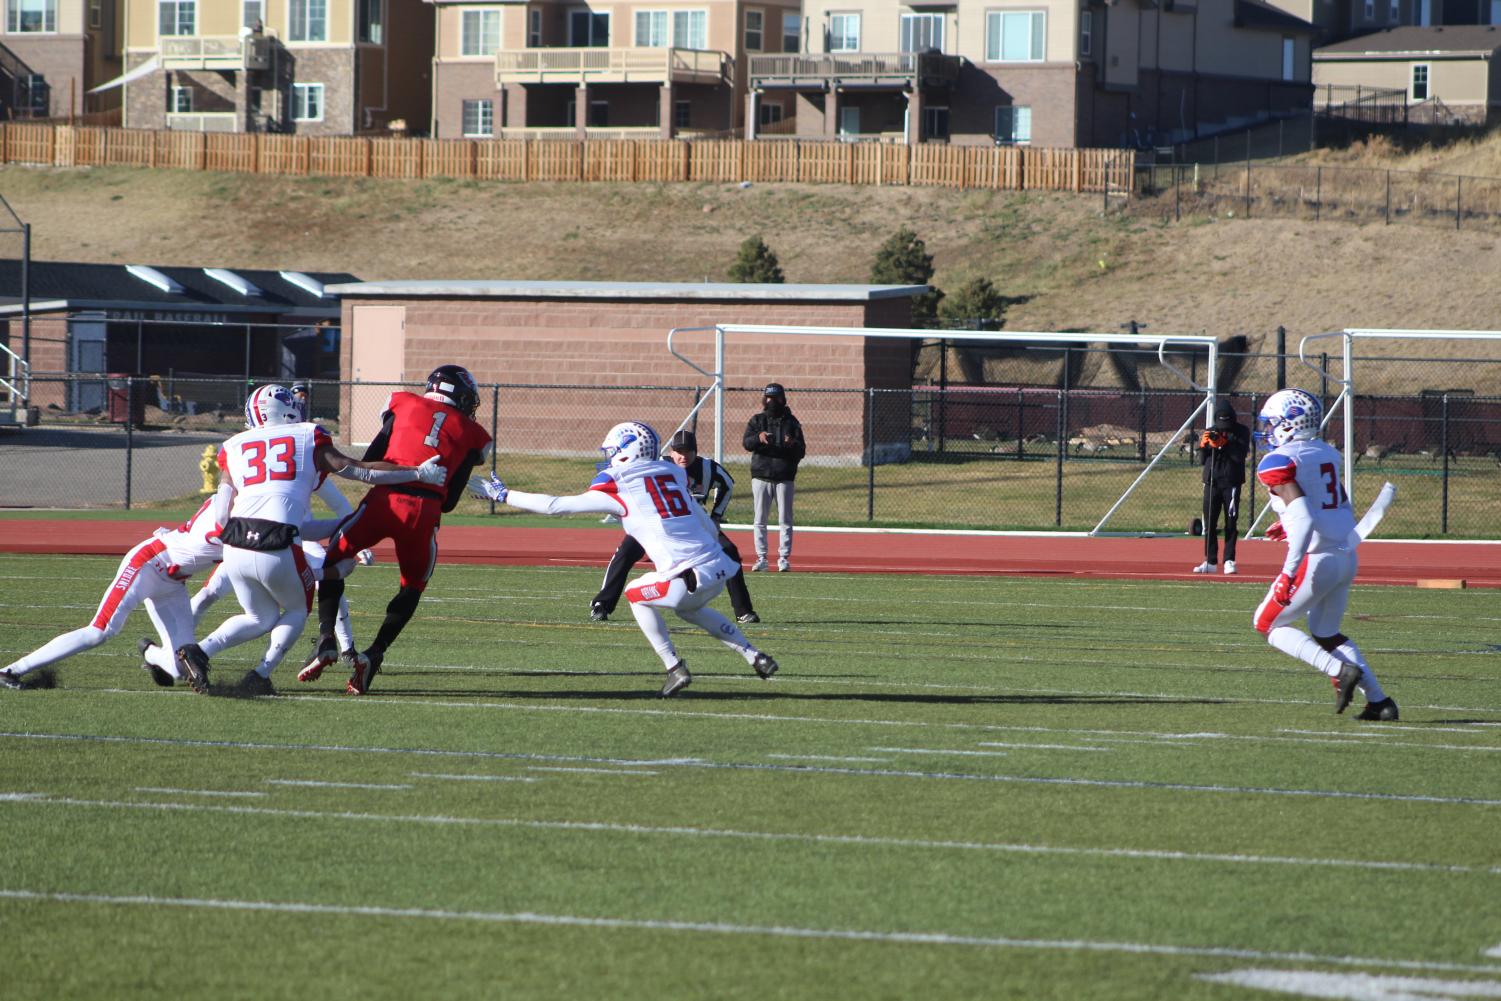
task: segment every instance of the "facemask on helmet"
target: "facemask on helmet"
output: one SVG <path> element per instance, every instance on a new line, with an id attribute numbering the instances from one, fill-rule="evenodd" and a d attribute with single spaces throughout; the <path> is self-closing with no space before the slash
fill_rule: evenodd
<path id="1" fill-rule="evenodd" d="M 637 422 L 623 422 L 610 429 L 600 447 L 604 457 L 600 465 L 601 470 L 640 461 L 656 460 L 661 452 L 659 439 L 655 431 L 645 424 Z"/>
<path id="2" fill-rule="evenodd" d="M 1256 436 L 1277 448 L 1291 441 L 1316 439 L 1319 434 L 1323 407 L 1318 400 L 1307 392 L 1297 389 L 1285 389 L 1272 394 L 1260 410 L 1258 417 L 1259 430 Z"/>
<path id="3" fill-rule="evenodd" d="M 247 399 L 245 406 L 245 427 L 251 429 L 272 425 L 302 423 L 305 419 L 300 405 L 287 388 L 279 385 L 265 385 L 255 389 Z"/>

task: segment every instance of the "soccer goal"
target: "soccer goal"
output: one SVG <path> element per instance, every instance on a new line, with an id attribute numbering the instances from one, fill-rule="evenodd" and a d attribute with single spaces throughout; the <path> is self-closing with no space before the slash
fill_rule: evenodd
<path id="1" fill-rule="evenodd" d="M 702 414 L 713 428 L 715 460 L 725 461 L 727 377 L 749 386 L 793 365 L 775 354 L 777 347 L 807 339 L 921 343 L 939 341 L 947 345 L 1013 346 L 1017 348 L 1120 348 L 1155 350 L 1157 364 L 1194 396 L 1194 405 L 1175 430 L 1167 431 L 1171 424 L 1123 427 L 1101 423 L 1091 435 L 1077 435 L 1068 417 L 1067 390 L 1035 389 L 1058 397 L 1056 425 L 1034 435 L 1056 451 L 1060 484 L 1065 453 L 1101 451 L 1126 445 L 1145 465 L 1121 493 L 1100 496 L 1098 521 L 1088 535 L 1100 535 L 1115 514 L 1170 452 L 1183 449 L 1188 430 L 1213 413 L 1219 357 L 1218 341 L 1211 336 L 1109 332 L 984 332 L 951 330 L 720 324 L 714 326 L 674 328 L 666 335 L 669 353 L 709 381 L 698 401 L 677 427 L 693 427 Z M 867 466 L 873 482 L 877 465 L 900 462 L 913 452 L 912 385 L 909 353 L 894 352 L 884 375 L 892 385 L 884 390 L 834 390 L 798 389 L 803 399 L 824 392 L 819 424 L 825 441 L 844 442 L 806 460 Z M 812 351 L 798 362 L 809 384 L 822 381 L 817 359 Z M 885 421 L 877 411 L 877 393 L 887 393 L 881 400 L 892 412 L 905 401 L 906 416 L 893 412 Z M 1013 438 L 1019 457 L 1026 435 L 1019 419 Z M 682 342 L 694 337 L 698 362 L 688 355 Z M 828 365 L 849 364 L 849 357 L 839 360 L 837 352 L 826 352 Z M 974 431 L 974 438 L 1001 435 L 988 427 Z M 712 362 L 701 338 L 706 335 L 712 344 Z M 1175 363 L 1193 357 L 1193 368 Z M 1021 394 L 1020 388 L 999 391 Z"/>

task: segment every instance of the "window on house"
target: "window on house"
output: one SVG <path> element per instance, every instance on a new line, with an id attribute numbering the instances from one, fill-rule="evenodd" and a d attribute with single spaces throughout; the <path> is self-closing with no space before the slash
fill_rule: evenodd
<path id="1" fill-rule="evenodd" d="M 801 53 L 801 29 L 802 21 L 801 16 L 794 12 L 784 12 L 782 23 L 783 38 L 782 51 L 788 53 Z"/>
<path id="2" fill-rule="evenodd" d="M 528 11 L 528 47 L 542 47 L 542 9 L 533 8 Z"/>
<path id="3" fill-rule="evenodd" d="M 941 106 L 924 106 L 923 111 L 923 137 L 934 139 L 949 139 L 949 108 Z"/>
<path id="4" fill-rule="evenodd" d="M 292 116 L 295 121 L 322 121 L 324 108 L 324 85 L 320 83 L 294 83 L 292 94 Z"/>
<path id="5" fill-rule="evenodd" d="M 682 100 L 674 101 L 673 110 L 673 126 L 678 129 L 691 127 L 691 102 Z"/>
<path id="6" fill-rule="evenodd" d="M 673 12 L 673 45 L 679 48 L 702 50 L 707 49 L 707 10 L 688 10 Z"/>
<path id="7" fill-rule="evenodd" d="M 944 38 L 944 15 L 940 13 L 903 13 L 900 19 L 900 52 L 922 52 L 930 50 L 942 51 Z"/>
<path id="8" fill-rule="evenodd" d="M 1416 101 L 1426 101 L 1429 97 L 1429 64 L 1416 64 L 1412 66 L 1411 81 L 1411 100 Z"/>
<path id="9" fill-rule="evenodd" d="M 196 0 L 160 0 L 158 26 L 160 35 L 165 36 L 192 35 L 196 33 Z M 29 29 L 33 30 L 55 30 L 53 29 Z M 20 0 L 23 4 L 28 0 Z"/>
<path id="10" fill-rule="evenodd" d="M 1026 106 L 996 106 L 995 111 L 995 141 L 1001 144 L 1028 144 L 1031 140 L 1031 108 Z"/>
<path id="11" fill-rule="evenodd" d="M 489 99 L 480 100 L 463 100 L 462 105 L 462 134 L 467 137 L 489 137 L 494 135 L 493 101 Z"/>
<path id="12" fill-rule="evenodd" d="M 242 9 L 241 26 L 254 30 L 264 29 L 264 5 L 263 0 L 242 0 Z"/>
<path id="13" fill-rule="evenodd" d="M 986 14 L 986 61 L 991 62 L 1041 62 L 1045 57 L 1046 13 L 1041 11 L 1000 12 L 992 11 Z"/>
<path id="14" fill-rule="evenodd" d="M 57 0 L 7 0 L 7 30 L 12 33 L 57 32 Z"/>
<path id="15" fill-rule="evenodd" d="M 358 0 L 358 41 L 380 45 L 383 41 L 383 0 Z"/>
<path id="16" fill-rule="evenodd" d="M 827 52 L 854 52 L 860 50 L 860 26 L 861 16 L 857 13 L 836 14 L 831 14 Z"/>
<path id="17" fill-rule="evenodd" d="M 748 51 L 760 52 L 763 48 L 764 42 L 764 24 L 765 16 L 763 11 L 755 10 L 746 10 L 745 17 L 744 47 Z"/>
<path id="18" fill-rule="evenodd" d="M 1092 10 L 1083 10 L 1080 14 L 1080 55 L 1087 56 L 1092 55 Z"/>
<path id="19" fill-rule="evenodd" d="M 577 8 L 570 11 L 569 46 L 574 47 L 604 47 L 609 45 L 610 23 L 610 14 L 606 12 L 597 12 L 584 8 Z"/>
<path id="20" fill-rule="evenodd" d="M 640 47 L 665 47 L 669 46 L 668 27 L 668 15 L 666 11 L 656 11 L 642 10 L 635 13 L 635 46 Z"/>
<path id="21" fill-rule="evenodd" d="M 289 40 L 297 42 L 327 41 L 327 0 L 289 0 Z"/>
<path id="22" fill-rule="evenodd" d="M 1368 21 L 1374 20 L 1375 14 L 1375 0 L 1364 0 L 1364 18 Z"/>
<path id="23" fill-rule="evenodd" d="M 1388 18 L 1389 22 L 1395 24 L 1400 23 L 1400 0 L 1390 0 L 1389 14 Z"/>
<path id="24" fill-rule="evenodd" d="M 102 0 L 89 0 L 88 8 L 89 12 L 89 27 L 92 29 L 98 29 L 102 28 L 103 19 L 102 12 L 103 5 Z"/>
<path id="25" fill-rule="evenodd" d="M 860 107 L 856 107 L 841 107 L 839 119 L 839 135 L 844 136 L 859 136 L 861 129 Z"/>
<path id="26" fill-rule="evenodd" d="M 501 12 L 497 9 L 472 9 L 463 11 L 461 17 L 461 56 L 493 56 L 499 46 Z"/>
<path id="27" fill-rule="evenodd" d="M 589 126 L 599 128 L 608 127 L 609 123 L 608 106 L 608 101 L 590 101 L 589 106 Z"/>
<path id="28" fill-rule="evenodd" d="M 169 109 L 171 113 L 180 114 L 188 114 L 193 111 L 192 88 L 185 86 L 175 85 L 171 87 Z"/>
<path id="29" fill-rule="evenodd" d="M 1296 49 L 1296 44 L 1294 39 L 1290 37 L 1282 37 L 1282 81 L 1293 81 L 1296 76 L 1296 63 L 1295 59 Z"/>
<path id="30" fill-rule="evenodd" d="M 1496 25 L 1501 24 L 1501 0 L 1490 0 L 1489 7 L 1489 18 L 1487 23 L 1491 25 Z"/>
<path id="31" fill-rule="evenodd" d="M 784 115 L 784 108 L 780 103 L 770 102 L 764 100 L 759 103 L 759 125 L 763 127 L 782 122 Z"/>

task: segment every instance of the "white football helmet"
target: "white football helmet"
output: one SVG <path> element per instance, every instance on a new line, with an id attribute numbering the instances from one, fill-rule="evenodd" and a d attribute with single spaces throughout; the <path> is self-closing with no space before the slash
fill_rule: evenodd
<path id="1" fill-rule="evenodd" d="M 1319 437 L 1322 413 L 1322 406 L 1318 399 L 1301 389 L 1283 389 L 1271 395 L 1258 414 L 1258 437 L 1277 448 L 1293 440 L 1313 440 Z"/>
<path id="2" fill-rule="evenodd" d="M 600 468 L 608 468 L 643 460 L 648 461 L 658 459 L 661 452 L 658 434 L 644 423 L 629 421 L 612 427 L 599 447 L 605 458 Z"/>
<path id="3" fill-rule="evenodd" d="M 269 425 L 301 423 L 305 420 L 301 406 L 288 389 L 280 385 L 268 384 L 259 387 L 252 391 L 245 403 L 245 423 L 247 430 Z"/>

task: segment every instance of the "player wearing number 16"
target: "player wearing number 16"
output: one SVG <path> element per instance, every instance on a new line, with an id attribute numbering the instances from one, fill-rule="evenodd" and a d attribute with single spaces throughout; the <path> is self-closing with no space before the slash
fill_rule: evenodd
<path id="1" fill-rule="evenodd" d="M 1283 567 L 1254 616 L 1254 624 L 1272 646 L 1311 665 L 1330 678 L 1335 689 L 1335 712 L 1344 712 L 1358 687 L 1364 690 L 1369 703 L 1357 718 L 1365 720 L 1397 720 L 1397 704 L 1385 694 L 1357 644 L 1339 631 L 1358 566 L 1357 548 L 1361 539 L 1340 474 L 1342 459 L 1339 451 L 1319 438 L 1322 408 L 1318 400 L 1302 390 L 1285 389 L 1271 395 L 1259 413 L 1259 436 L 1274 448 L 1258 463 L 1257 476 L 1271 492 L 1287 548 Z M 1306 615 L 1309 634 L 1292 625 Z"/>
<path id="2" fill-rule="evenodd" d="M 490 434 L 473 419 L 480 398 L 477 384 L 468 370 L 456 365 L 441 365 L 428 376 L 425 394 L 393 392 L 382 416 L 383 425 L 367 450 L 364 458 L 413 465 L 435 459 L 449 472 L 440 482 L 378 487 L 370 492 L 330 540 L 323 582 L 319 588 L 319 644 L 315 656 L 298 675 L 300 681 L 313 681 L 339 656 L 335 628 L 343 586 L 342 577 L 359 552 L 387 539 L 394 541 L 400 573 L 399 591 L 387 606 L 385 618 L 369 648 L 354 657 L 353 673 L 345 689 L 351 694 L 365 694 L 387 651 L 412 617 L 431 576 L 437 556 L 437 534 L 442 514 L 454 509 L 475 466 L 482 461 L 491 443 Z"/>

